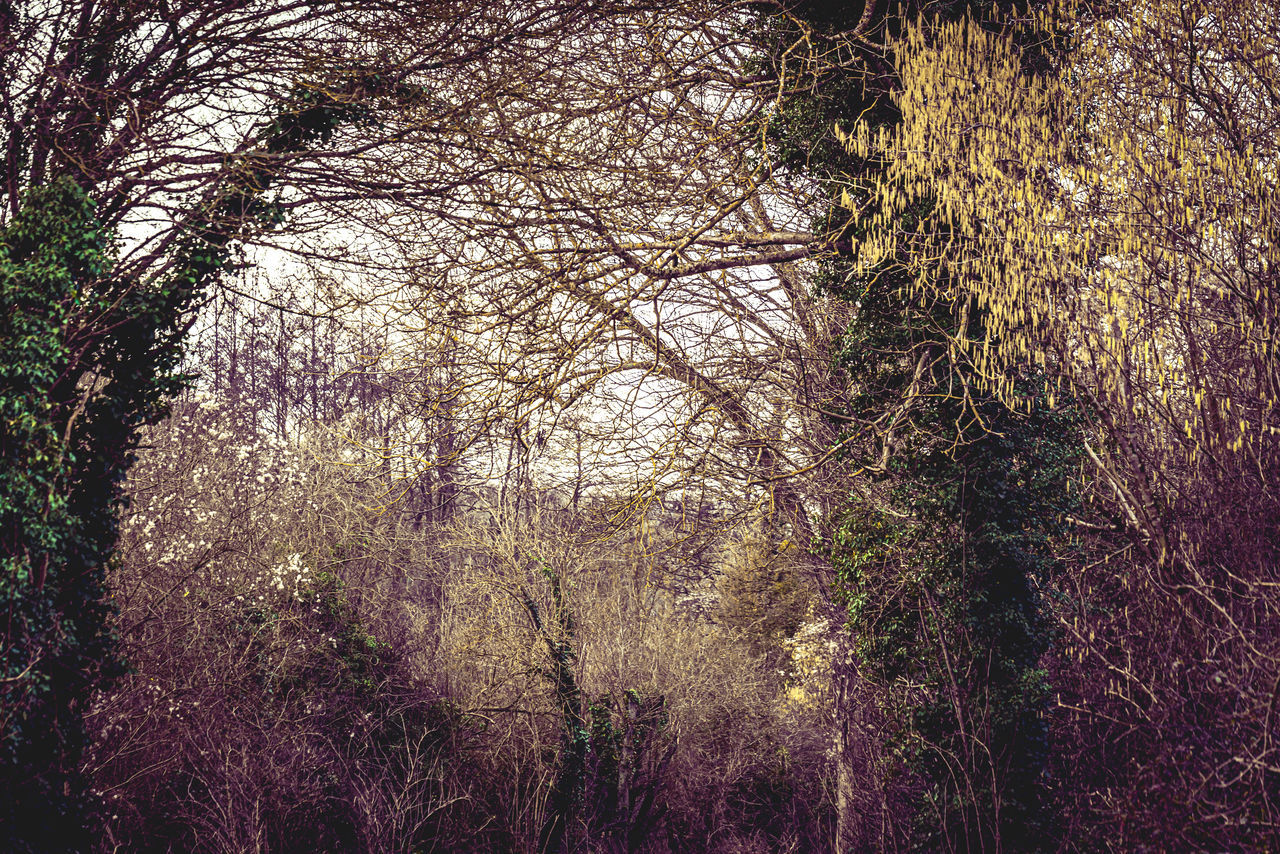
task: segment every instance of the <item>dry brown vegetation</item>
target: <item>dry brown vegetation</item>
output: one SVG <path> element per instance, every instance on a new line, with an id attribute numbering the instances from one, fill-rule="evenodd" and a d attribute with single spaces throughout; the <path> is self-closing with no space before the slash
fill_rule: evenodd
<path id="1" fill-rule="evenodd" d="M 275 443 L 227 407 L 191 404 L 151 433 L 133 476 L 134 504 L 111 585 L 120 610 L 119 632 L 134 673 L 96 703 L 89 718 L 97 740 L 86 761 L 93 787 L 103 797 L 105 850 L 535 850 L 560 809 L 567 836 L 600 850 L 812 850 L 830 816 L 823 792 L 828 708 L 818 697 L 786 703 L 790 662 L 778 653 L 777 638 L 795 630 L 717 619 L 674 595 L 660 562 L 632 539 L 607 533 L 587 512 L 546 505 L 529 515 L 480 502 L 445 523 L 421 529 L 362 502 L 377 491 L 324 459 L 344 446 L 318 435 L 300 444 Z M 580 727 L 592 741 L 573 800 L 556 800 L 571 727 Z M 752 601 L 802 617 L 798 596 L 763 593 Z M 750 557 L 730 575 L 765 590 L 771 582 Z M 557 654 L 567 652 L 565 681 L 556 681 Z M 757 542 L 748 536 L 730 550 L 740 556 Z"/>
<path id="2" fill-rule="evenodd" d="M 283 0 L 147 3 L 0 3 L 0 230 L 21 219 L 26 190 L 61 176 L 82 189 L 114 244 L 100 271 L 56 304 L 63 388 L 50 435 L 67 437 L 109 372 L 93 361 L 118 331 L 80 297 L 106 292 L 113 307 L 169 287 L 194 231 L 216 235 L 220 255 L 161 331 L 196 377 L 167 419 L 144 430 L 119 513 L 120 536 L 103 591 L 127 672 L 66 707 L 89 727 L 87 748 L 57 758 L 87 780 L 95 845 L 105 851 L 667 852 L 1271 850 L 1280 838 L 1280 445 L 1278 348 L 1280 15 L 1273 0 L 1088 4 L 861 3 L 834 12 L 809 2 L 294 2 Z M 2 698 L 35 688 L 40 654 L 6 637 Z M 6 599 L 16 614 L 44 577 Z"/>

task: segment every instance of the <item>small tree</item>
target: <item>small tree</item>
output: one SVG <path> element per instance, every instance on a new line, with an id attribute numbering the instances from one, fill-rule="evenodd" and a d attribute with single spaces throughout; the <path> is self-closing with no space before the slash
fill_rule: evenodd
<path id="1" fill-rule="evenodd" d="M 799 549 L 789 541 L 778 542 L 757 523 L 743 529 L 725 548 L 722 561 L 722 576 L 719 582 L 719 618 L 741 635 L 755 653 L 762 654 L 775 660 L 784 653 L 784 642 L 794 634 L 804 622 L 813 598 L 812 580 L 804 574 L 799 558 Z"/>

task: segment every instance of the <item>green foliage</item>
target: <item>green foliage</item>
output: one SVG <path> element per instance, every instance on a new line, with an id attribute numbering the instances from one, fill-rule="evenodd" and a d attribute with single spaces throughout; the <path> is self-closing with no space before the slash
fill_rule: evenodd
<path id="1" fill-rule="evenodd" d="M 152 286 L 112 280 L 110 240 L 96 220 L 93 204 L 79 187 L 64 179 L 29 191 L 18 214 L 0 237 L 0 282 L 5 310 L 0 325 L 0 410 L 4 464 L 0 475 L 1 561 L 0 602 L 5 614 L 0 751 L 13 819 L 5 823 L 18 850 L 55 838 L 70 848 L 83 843 L 71 837 L 81 824 L 76 805 L 82 796 L 73 780 L 83 740 L 80 722 L 88 692 L 99 680 L 116 672 L 103 589 L 104 572 L 117 536 L 123 479 L 132 461 L 137 428 L 162 414 L 164 399 L 178 389 L 180 318 L 212 272 L 206 259 L 187 263 L 188 273 Z"/>
<path id="2" fill-rule="evenodd" d="M 825 179 L 834 195 L 849 187 L 850 179 L 880 164 L 855 158 L 837 141 L 835 126 L 859 118 L 877 125 L 891 125 L 899 120 L 899 111 L 890 94 L 897 83 L 892 54 L 881 46 L 902 33 L 907 22 L 923 16 L 939 20 L 956 20 L 966 15 L 997 20 L 1027 3 L 982 4 L 966 0 L 917 0 L 895 5 L 873 2 L 869 15 L 863 2 L 836 4 L 812 0 L 792 0 L 784 4 L 785 13 L 763 16 L 756 25 L 755 40 L 761 51 L 746 64 L 749 71 L 767 72 L 786 87 L 762 121 L 768 155 L 777 166 Z M 828 221 L 829 210 L 819 213 L 820 222 L 838 228 L 845 218 Z M 857 37 L 848 38 L 860 26 Z"/>
<path id="3" fill-rule="evenodd" d="M 655 827 L 662 811 L 657 802 L 661 778 L 676 744 L 672 741 L 664 755 L 656 756 L 656 747 L 669 722 L 664 698 L 628 688 L 618 702 L 608 695 L 585 701 L 574 666 L 577 658 L 574 621 L 561 575 L 545 561 L 533 558 L 550 591 L 553 624 L 547 625 L 528 590 L 523 593 L 523 604 L 553 663 L 544 673 L 552 683 L 561 720 L 561 745 L 556 761 L 556 774 L 548 802 L 548 814 L 539 835 L 538 850 L 544 852 L 574 851 L 585 840 L 597 845 L 606 840 L 633 851 Z"/>
<path id="4" fill-rule="evenodd" d="M 917 850 L 986 850 L 1002 845 L 1025 851 L 1052 845 L 1052 821 L 1045 794 L 1047 682 L 1040 662 L 1052 639 L 1041 596 L 1066 541 L 1065 517 L 1077 499 L 1067 486 L 1079 466 L 1081 447 L 1076 413 L 1068 408 L 1050 408 L 1032 393 L 1044 384 L 1039 376 L 1021 379 L 1025 412 L 973 392 L 965 366 L 947 360 L 941 341 L 928 342 L 929 323 L 940 318 L 899 300 L 896 327 L 881 309 L 893 306 L 894 296 L 874 293 L 874 286 L 863 291 L 862 312 L 846 343 L 861 380 L 852 411 L 862 417 L 906 407 L 891 442 L 893 451 L 875 489 L 876 500 L 854 500 L 841 518 L 830 549 L 849 617 L 859 673 L 881 687 L 897 730 L 892 745 L 920 781 L 912 841 Z M 925 370 L 896 354 L 919 351 L 933 364 Z"/>
<path id="5" fill-rule="evenodd" d="M 342 714 L 355 715 L 377 694 L 381 681 L 395 671 L 398 662 L 390 646 L 369 632 L 346 597 L 342 581 L 333 572 L 321 572 L 281 611 L 258 607 L 246 609 L 247 620 L 242 625 L 257 635 L 268 634 L 262 630 L 272 621 L 286 621 L 295 625 L 289 632 L 312 641 L 310 652 L 302 661 L 289 660 L 288 666 L 262 665 L 261 676 L 267 693 L 305 698 L 314 694 L 323 694 L 325 708 L 344 710 Z M 273 643 L 261 654 L 266 655 L 278 651 Z"/>
<path id="6" fill-rule="evenodd" d="M 664 807 L 657 800 L 662 782 L 661 774 L 671 753 L 662 755 L 658 752 L 669 723 L 664 697 L 629 689 L 617 700 L 609 695 L 599 697 L 587 707 L 590 729 L 583 771 L 584 817 L 589 839 L 597 843 L 610 839 L 633 850 L 650 834 L 663 815 Z"/>
<path id="7" fill-rule="evenodd" d="M 893 526 L 894 549 L 882 553 L 878 574 L 863 570 L 849 588 L 863 603 L 859 612 L 851 612 L 851 628 L 861 636 L 863 672 L 898 690 L 904 727 L 901 744 L 910 766 L 924 778 L 927 808 L 919 815 L 915 841 L 921 850 L 985 850 L 999 843 L 1022 851 L 1052 844 L 1043 775 L 1047 753 L 1045 712 L 1049 693 L 1040 661 L 1051 640 L 1040 592 L 1048 583 L 1069 495 L 1066 488 L 1078 447 L 1069 418 L 1041 407 L 1022 417 L 987 402 L 984 427 L 952 450 L 938 445 L 906 448 L 894 474 L 896 506 L 911 519 Z"/>
<path id="8" fill-rule="evenodd" d="M 82 749 L 81 705 L 93 681 L 113 670 L 102 585 L 104 567 L 116 534 L 116 516 L 134 419 L 121 418 L 121 410 L 156 393 L 155 384 L 114 340 L 97 343 L 98 353 L 89 354 L 73 333 L 76 323 L 104 309 L 101 282 L 110 265 L 109 245 L 84 194 L 68 181 L 28 192 L 17 216 L 0 235 L 0 449 L 0 607 L 4 628 L 0 650 L 0 815 L 10 850 L 36 850 L 28 839 L 60 840 L 77 847 L 78 794 L 68 783 Z M 102 369 L 89 376 L 85 362 L 96 355 Z"/>

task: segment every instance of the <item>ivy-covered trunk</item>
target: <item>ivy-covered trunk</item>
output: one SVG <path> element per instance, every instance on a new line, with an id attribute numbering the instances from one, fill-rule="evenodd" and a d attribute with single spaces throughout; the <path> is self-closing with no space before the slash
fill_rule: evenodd
<path id="1" fill-rule="evenodd" d="M 76 348 L 72 319 L 84 317 L 86 305 L 111 263 L 90 202 L 75 186 L 65 181 L 30 192 L 20 212 L 0 236 L 0 480 L 0 618 L 3 628 L 0 668 L 0 820 L 10 850 L 37 850 L 40 843 L 75 849 L 83 844 L 75 773 L 83 743 L 81 718 L 91 685 L 114 668 L 102 584 L 106 560 L 115 541 L 120 482 L 128 463 L 129 422 L 96 387 L 113 379 L 83 368 L 88 353 Z"/>
<path id="2" fill-rule="evenodd" d="M 265 120 L 257 146 L 231 159 L 227 181 L 217 195 L 188 212 L 164 274 L 148 282 L 113 277 L 112 237 L 100 226 L 89 191 L 64 177 L 28 189 L 16 215 L 0 233 L 0 807 L 0 838 L 8 852 L 78 851 L 87 846 L 83 822 L 89 805 L 77 773 L 84 739 L 83 717 L 94 688 L 119 668 L 109 630 L 104 574 L 117 537 L 123 482 L 132 461 L 138 428 L 162 415 L 166 402 L 186 381 L 177 371 L 192 304 L 222 274 L 232 244 L 246 235 L 275 227 L 281 220 L 280 209 L 265 196 L 282 166 L 281 155 L 329 138 L 338 124 L 358 116 L 345 96 L 299 86 L 286 105 Z M 369 88 L 354 76 L 342 83 L 356 93 Z"/>
<path id="3" fill-rule="evenodd" d="M 600 696 L 587 702 L 575 670 L 577 660 L 575 624 L 562 576 L 547 564 L 537 560 L 552 600 L 548 621 L 530 591 L 522 590 L 522 603 L 535 632 L 547 649 L 549 665 L 543 672 L 552 685 L 561 729 L 561 743 L 537 850 L 546 854 L 585 851 L 629 852 L 639 850 L 660 819 L 663 808 L 658 799 L 660 782 L 677 743 L 667 738 L 664 751 L 658 753 L 668 722 L 665 699 L 633 690 L 624 691 L 622 697 Z"/>
<path id="4" fill-rule="evenodd" d="M 818 283 L 855 307 L 854 319 L 839 343 L 850 387 L 835 419 L 856 488 L 834 522 L 829 545 L 846 632 L 833 669 L 837 724 L 835 743 L 836 849 L 842 851 L 889 849 L 988 851 L 1052 848 L 1053 821 L 1045 798 L 1047 678 L 1039 666 L 1050 639 L 1040 596 L 1061 536 L 1068 475 L 1079 444 L 1069 410 L 1049 407 L 1037 376 L 1006 377 L 1020 391 L 1015 409 L 986 391 L 990 380 L 977 357 L 985 343 L 981 308 L 969 302 L 963 273 L 930 268 L 932 255 L 914 253 L 907 241 L 873 270 L 857 258 L 862 247 L 881 245 L 892 235 L 935 234 L 934 200 L 920 199 L 890 222 L 863 215 L 887 192 L 893 164 L 874 151 L 838 145 L 837 125 L 892 129 L 902 120 L 894 95 L 899 83 L 892 49 L 880 50 L 918 21 L 973 19 L 996 31 L 1017 12 L 1016 4 L 980 5 L 958 2 L 836 8 L 809 2 L 788 3 L 789 17 L 763 27 L 768 66 L 789 85 L 766 129 L 777 162 L 826 183 L 830 205 L 817 216 L 814 228 L 828 235 L 832 250 Z M 919 287 L 921 269 L 930 269 L 930 288 Z"/>

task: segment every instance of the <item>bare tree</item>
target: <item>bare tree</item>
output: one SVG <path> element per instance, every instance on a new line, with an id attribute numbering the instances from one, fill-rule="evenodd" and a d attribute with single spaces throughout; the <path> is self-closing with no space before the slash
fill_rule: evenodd
<path id="1" fill-rule="evenodd" d="M 508 471 L 556 471 L 554 434 L 564 423 L 600 423 L 602 438 L 586 451 L 601 481 L 627 482 L 631 500 L 617 518 L 637 520 L 667 495 L 689 504 L 693 491 L 710 490 L 722 504 L 769 504 L 778 524 L 806 543 L 835 493 L 823 480 L 835 437 L 827 418 L 842 390 L 828 350 L 846 308 L 813 292 L 805 263 L 828 244 L 804 228 L 815 186 L 773 174 L 757 140 L 777 82 L 744 72 L 754 48 L 747 31 L 749 8 L 738 3 L 695 3 L 676 11 L 639 8 L 547 40 L 545 53 L 510 66 L 500 62 L 471 66 L 461 88 L 477 94 L 466 136 L 465 173 L 448 198 L 418 199 L 394 209 L 379 202 L 363 208 L 368 239 L 398 252 L 414 276 L 384 282 L 389 303 L 434 337 L 455 339 L 457 403 L 486 428 L 469 433 Z M 454 139 L 414 140 L 413 157 L 381 164 L 404 181 L 454 154 Z M 415 364 L 420 342 L 394 347 L 391 363 Z M 579 467 L 585 449 L 577 443 L 573 467 Z"/>

